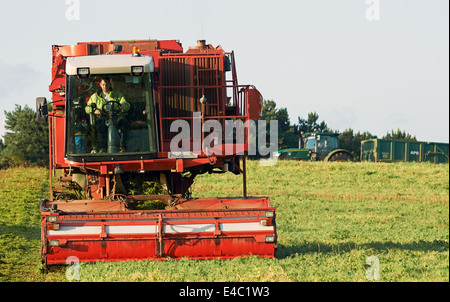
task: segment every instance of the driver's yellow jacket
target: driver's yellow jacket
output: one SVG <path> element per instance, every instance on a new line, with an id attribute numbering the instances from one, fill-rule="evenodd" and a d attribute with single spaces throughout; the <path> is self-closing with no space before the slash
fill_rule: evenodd
<path id="1" fill-rule="evenodd" d="M 92 95 L 87 103 L 87 105 L 85 108 L 86 113 L 89 114 L 97 109 L 99 109 L 103 114 L 103 105 L 108 102 L 106 100 L 102 98 L 102 91 L 99 92 Z M 111 90 L 109 97 L 109 101 L 116 101 L 125 106 L 125 110 L 122 110 L 126 112 L 130 109 L 130 104 L 126 101 L 122 93 L 119 92 L 114 90 Z M 117 107 L 117 104 L 114 104 L 114 107 Z M 95 104 L 95 106 L 92 105 Z"/>

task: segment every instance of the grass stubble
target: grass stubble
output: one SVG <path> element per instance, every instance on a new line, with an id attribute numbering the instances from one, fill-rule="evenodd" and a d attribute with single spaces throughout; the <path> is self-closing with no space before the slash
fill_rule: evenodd
<path id="1" fill-rule="evenodd" d="M 276 259 L 263 259 L 255 256 L 225 260 L 187 260 L 103 262 L 80 264 L 80 281 L 207 282 L 367 282 L 366 273 L 370 267 L 366 264 L 367 257 L 376 256 L 379 260 L 379 282 L 421 282 L 449 281 L 449 165 L 422 163 L 339 163 L 280 161 L 274 166 L 260 166 L 258 161 L 248 161 L 247 183 L 249 195 L 270 197 L 273 205 L 277 207 L 277 221 L 278 249 Z M 65 267 L 57 267 L 43 275 L 40 261 L 40 227 L 39 200 L 49 195 L 48 171 L 42 168 L 14 168 L 0 171 L 0 281 L 67 281 Z M 242 177 L 227 173 L 223 174 L 198 176 L 193 187 L 194 197 L 242 196 Z"/>

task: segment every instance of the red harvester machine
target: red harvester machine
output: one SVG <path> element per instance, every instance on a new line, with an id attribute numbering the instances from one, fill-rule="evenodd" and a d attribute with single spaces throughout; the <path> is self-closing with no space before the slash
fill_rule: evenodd
<path id="1" fill-rule="evenodd" d="M 37 120 L 49 123 L 50 169 L 50 198 L 41 201 L 40 211 L 42 216 L 41 250 L 42 260 L 45 265 L 64 264 L 69 257 L 76 257 L 81 261 L 104 261 L 180 258 L 184 257 L 195 259 L 228 258 L 249 255 L 274 258 L 277 246 L 276 239 L 275 210 L 268 197 L 248 197 L 246 189 L 246 153 L 249 149 L 249 127 L 236 127 L 231 136 L 226 136 L 226 125 L 244 125 L 260 116 L 263 101 L 260 94 L 252 85 L 239 85 L 236 76 L 234 53 L 225 52 L 220 46 L 215 48 L 201 40 L 184 52 L 180 42 L 173 40 L 91 42 L 65 46 L 52 46 L 52 81 L 49 89 L 52 94 L 52 102 L 48 103 L 45 98 L 36 98 Z M 211 198 L 192 198 L 190 188 L 196 176 L 204 173 L 234 173 L 243 177 L 243 197 Z M 243 132 L 243 139 L 238 139 L 239 129 Z"/>

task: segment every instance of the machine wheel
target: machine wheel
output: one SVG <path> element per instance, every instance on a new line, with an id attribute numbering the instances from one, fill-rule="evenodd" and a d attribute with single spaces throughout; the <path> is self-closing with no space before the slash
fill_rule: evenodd
<path id="1" fill-rule="evenodd" d="M 328 161 L 333 161 L 342 162 L 353 161 L 353 157 L 349 154 L 344 152 L 337 152 L 330 157 Z"/>

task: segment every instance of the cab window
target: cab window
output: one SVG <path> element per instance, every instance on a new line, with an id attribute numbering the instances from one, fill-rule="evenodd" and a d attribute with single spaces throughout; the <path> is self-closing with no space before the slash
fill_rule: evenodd
<path id="1" fill-rule="evenodd" d="M 157 153 L 154 105 L 149 73 L 138 76 L 132 76 L 128 74 L 115 74 L 111 75 L 92 75 L 87 78 L 80 78 L 74 75 L 68 77 L 66 93 L 66 156 L 94 157 L 116 155 L 135 155 L 153 153 Z"/>

